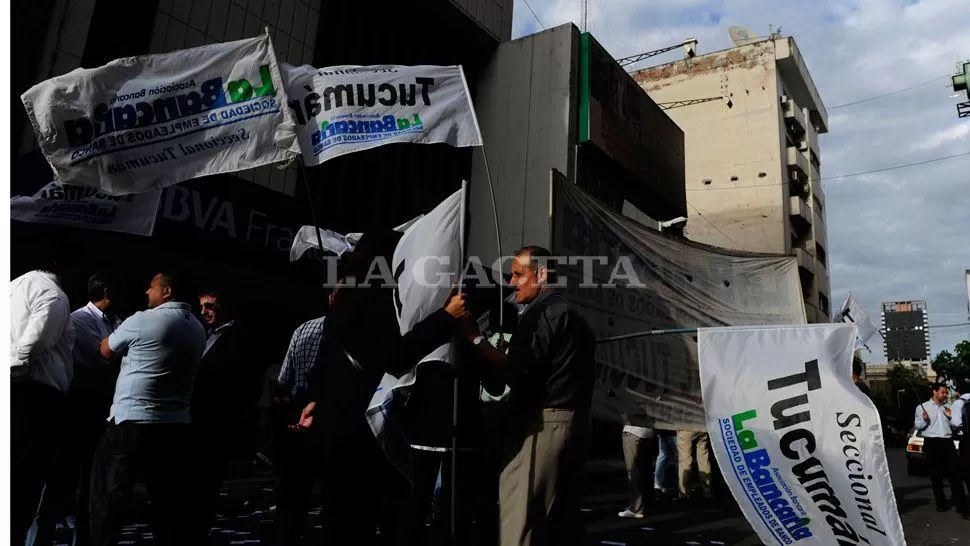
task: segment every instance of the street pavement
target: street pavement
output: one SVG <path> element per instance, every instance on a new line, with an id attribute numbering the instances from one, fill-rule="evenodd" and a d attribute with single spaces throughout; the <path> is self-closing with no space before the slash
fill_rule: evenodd
<path id="1" fill-rule="evenodd" d="M 755 545 L 760 544 L 729 493 L 722 491 L 716 500 L 694 506 L 657 504 L 643 520 L 620 519 L 616 513 L 624 508 L 626 485 L 622 462 L 598 460 L 588 464 L 583 507 L 589 545 L 613 546 L 664 545 Z M 906 475 L 904 450 L 890 448 L 888 455 L 898 505 L 908 544 L 912 546 L 931 546 L 970 545 L 970 521 L 964 520 L 953 510 L 943 513 L 936 513 L 928 477 Z M 253 544 L 272 545 L 271 534 L 276 499 L 274 479 L 267 472 L 252 478 L 229 481 L 223 491 L 220 513 L 213 527 L 211 544 L 218 546 Z M 137 495 L 132 507 L 132 515 L 119 544 L 140 546 L 155 544 L 144 497 Z M 309 518 L 305 545 L 321 545 L 322 507 L 315 506 Z M 67 543 L 64 529 L 58 532 L 57 543 Z"/>

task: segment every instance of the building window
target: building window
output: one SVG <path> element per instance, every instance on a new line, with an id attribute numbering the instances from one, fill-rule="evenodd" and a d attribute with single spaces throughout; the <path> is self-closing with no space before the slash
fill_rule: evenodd
<path id="1" fill-rule="evenodd" d="M 823 266 L 827 267 L 827 258 L 825 249 L 820 245 L 816 242 L 816 258 Z"/>
<path id="2" fill-rule="evenodd" d="M 824 207 L 820 200 L 815 196 L 813 196 L 813 201 L 815 209 L 818 213 L 820 217 L 824 220 Z"/>
<path id="3" fill-rule="evenodd" d="M 829 314 L 829 300 L 825 295 L 820 292 L 818 296 L 819 296 L 819 307 L 820 311 L 824 313 L 827 317 Z"/>

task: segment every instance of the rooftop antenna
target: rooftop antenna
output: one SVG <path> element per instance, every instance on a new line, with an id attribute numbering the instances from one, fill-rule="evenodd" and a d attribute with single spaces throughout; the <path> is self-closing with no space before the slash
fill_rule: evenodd
<path id="1" fill-rule="evenodd" d="M 735 46 L 743 46 L 754 42 L 758 40 L 758 37 L 754 35 L 744 27 L 736 25 L 734 25 L 728 28 L 730 38 Z"/>

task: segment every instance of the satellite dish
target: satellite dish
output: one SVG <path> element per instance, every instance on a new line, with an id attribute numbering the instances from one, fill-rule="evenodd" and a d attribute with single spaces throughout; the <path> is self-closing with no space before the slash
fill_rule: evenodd
<path id="1" fill-rule="evenodd" d="M 729 35 L 735 46 L 742 46 L 757 41 L 758 37 L 754 35 L 744 27 L 735 25 L 730 27 L 729 28 Z"/>

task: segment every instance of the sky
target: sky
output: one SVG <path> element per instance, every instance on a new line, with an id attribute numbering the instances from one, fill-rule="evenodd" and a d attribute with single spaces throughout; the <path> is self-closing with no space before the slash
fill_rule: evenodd
<path id="1" fill-rule="evenodd" d="M 741 24 L 757 35 L 768 35 L 770 28 L 794 37 L 829 114 L 829 133 L 820 136 L 822 178 L 936 159 L 970 152 L 970 118 L 957 119 L 954 93 L 948 76 L 956 72 L 956 61 L 970 58 L 970 10 L 964 0 L 588 0 L 588 29 L 614 57 L 623 57 L 676 44 L 691 36 L 697 38 L 699 55 L 731 47 L 727 27 Z M 879 173 L 824 181 L 832 309 L 838 310 L 850 291 L 861 301 L 877 326 L 883 301 L 926 300 L 929 314 L 933 355 L 970 337 L 970 326 L 939 328 L 931 327 L 970 322 L 964 272 L 970 268 L 970 154 L 953 159 Z M 527 0 L 544 26 L 549 28 L 580 19 L 580 0 Z M 514 0 L 513 39 L 542 30 L 524 0 Z M 867 362 L 885 362 L 881 340 L 875 335 L 863 357 Z M 679 59 L 683 52 L 676 50 L 634 66 L 638 69 Z M 840 108 L 834 107 L 913 86 L 918 87 L 883 98 Z"/>

